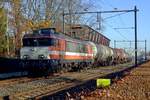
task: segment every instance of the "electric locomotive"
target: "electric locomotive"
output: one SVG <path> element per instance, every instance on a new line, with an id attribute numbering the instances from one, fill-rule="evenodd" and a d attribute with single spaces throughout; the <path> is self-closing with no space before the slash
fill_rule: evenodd
<path id="1" fill-rule="evenodd" d="M 45 61 L 50 62 L 49 66 L 47 66 L 47 69 L 50 69 L 56 72 L 63 69 L 64 70 L 76 70 L 81 69 L 86 66 L 92 64 L 94 60 L 93 61 L 95 54 L 96 56 L 96 49 L 95 45 L 91 45 L 91 42 L 87 41 L 84 41 L 73 39 L 60 33 L 55 32 L 53 29 L 49 28 L 47 29 L 42 29 L 38 31 L 34 31 L 33 34 L 28 34 L 24 35 L 23 40 L 23 46 L 21 49 L 20 54 L 21 59 L 28 60 L 41 61 Z M 29 68 L 33 73 L 33 69 L 38 69 L 38 67 L 34 68 L 30 67 Z M 41 67 L 40 69 L 42 69 Z"/>

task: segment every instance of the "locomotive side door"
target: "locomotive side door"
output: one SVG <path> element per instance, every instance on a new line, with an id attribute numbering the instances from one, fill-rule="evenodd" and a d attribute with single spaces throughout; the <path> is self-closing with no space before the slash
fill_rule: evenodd
<path id="1" fill-rule="evenodd" d="M 60 56 L 60 60 L 63 60 L 65 55 L 65 46 L 66 48 L 65 44 L 65 40 L 59 40 L 59 46 Z"/>

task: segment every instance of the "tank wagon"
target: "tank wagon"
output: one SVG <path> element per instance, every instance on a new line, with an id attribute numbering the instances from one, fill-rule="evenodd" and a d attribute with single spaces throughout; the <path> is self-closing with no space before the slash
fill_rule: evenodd
<path id="1" fill-rule="evenodd" d="M 31 66 L 28 66 L 28 71 L 32 73 L 35 73 L 39 71 L 41 72 L 45 72 L 49 73 L 51 72 L 66 71 L 72 71 L 70 70 L 76 71 L 84 68 L 91 67 L 97 65 L 107 65 L 121 63 L 128 61 L 126 60 L 128 56 L 126 52 L 125 53 L 123 49 L 115 49 L 99 44 L 94 43 L 94 42 L 79 40 L 71 38 L 60 33 L 55 32 L 53 28 L 48 28 L 46 29 L 42 29 L 32 32 L 35 34 L 28 34 L 24 35 L 23 40 L 23 46 L 20 51 L 20 55 L 21 59 L 28 61 L 33 61 L 33 63 L 31 63 Z M 41 63 L 45 61 L 44 65 Z"/>

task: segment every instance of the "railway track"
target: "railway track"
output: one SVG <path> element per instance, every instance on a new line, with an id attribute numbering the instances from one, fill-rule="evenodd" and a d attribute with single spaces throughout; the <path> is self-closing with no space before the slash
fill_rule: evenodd
<path id="1" fill-rule="evenodd" d="M 113 66 L 103 67 L 92 69 L 81 72 L 66 73 L 62 74 L 59 76 L 51 78 L 50 77 L 47 79 L 42 78 L 36 79 L 22 79 L 22 80 L 18 78 L 18 81 L 14 79 L 10 80 L 5 80 L 1 83 L 0 81 L 0 96 L 3 98 L 16 99 L 20 99 L 37 98 L 35 99 L 46 97 L 51 95 L 56 94 L 60 91 L 62 91 L 71 88 L 89 81 L 90 80 L 100 77 L 105 76 L 112 73 L 128 68 L 133 65 L 131 64 L 123 64 L 121 65 Z M 9 84 L 7 84 L 3 87 L 2 87 L 5 82 L 11 83 Z M 12 80 L 12 84 L 11 82 Z"/>
<path id="2" fill-rule="evenodd" d="M 89 76 L 86 81 L 82 82 L 81 83 L 76 85 L 76 86 L 69 87 L 67 90 L 67 88 L 62 91 L 57 92 L 54 94 L 50 94 L 47 96 L 43 96 L 42 99 L 53 99 L 51 100 L 59 99 L 63 100 L 64 99 L 68 99 L 69 97 L 69 100 L 70 100 L 70 97 L 76 97 L 73 99 L 77 100 L 75 99 L 79 99 L 83 98 L 79 96 L 86 94 L 85 95 L 87 95 L 87 93 L 88 93 L 96 89 L 96 80 L 94 80 L 101 77 L 102 78 L 107 78 L 112 79 L 113 82 L 112 83 L 116 82 L 121 79 L 121 78 L 126 76 L 126 75 L 130 74 L 130 71 L 134 68 L 135 68 L 134 66 L 130 66 L 130 67 L 123 68 L 121 69 L 120 67 L 120 70 L 116 70 L 106 74 L 106 73 L 102 75 L 96 76 L 95 74 L 90 80 Z"/>
<path id="3" fill-rule="evenodd" d="M 41 78 L 30 78 L 26 77 L 22 77 L 20 78 L 16 78 L 12 79 L 2 80 L 0 82 L 0 87 L 3 87 L 12 86 L 16 84 L 19 84 L 32 81 L 40 79 Z"/>

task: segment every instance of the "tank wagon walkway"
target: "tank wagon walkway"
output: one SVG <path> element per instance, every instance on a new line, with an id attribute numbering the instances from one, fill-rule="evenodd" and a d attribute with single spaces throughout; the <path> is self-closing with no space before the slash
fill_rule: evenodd
<path id="1" fill-rule="evenodd" d="M 101 90 L 102 89 L 97 89 L 97 90 L 91 93 L 87 96 L 80 97 L 85 99 L 83 100 L 150 100 L 150 61 L 147 63 L 143 64 L 140 66 L 132 70 L 129 75 L 120 80 L 113 84 L 109 87 L 105 89 Z"/>

